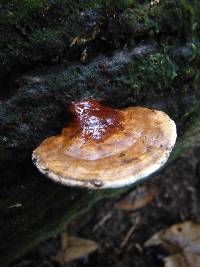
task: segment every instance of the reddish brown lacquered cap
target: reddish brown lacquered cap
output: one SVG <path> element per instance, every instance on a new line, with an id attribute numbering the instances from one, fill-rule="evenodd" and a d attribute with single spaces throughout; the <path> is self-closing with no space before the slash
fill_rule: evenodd
<path id="1" fill-rule="evenodd" d="M 62 184 L 72 186 L 77 186 L 89 188 L 113 188 L 120 187 L 134 183 L 148 176 L 160 168 L 167 160 L 176 140 L 176 128 L 175 124 L 164 112 L 141 107 L 132 107 L 122 110 L 118 110 L 105 107 L 93 100 L 84 100 L 77 102 L 73 102 L 68 109 L 72 114 L 72 120 L 62 131 L 60 135 L 51 137 L 44 140 L 33 152 L 33 162 L 41 172 L 50 178 Z"/>

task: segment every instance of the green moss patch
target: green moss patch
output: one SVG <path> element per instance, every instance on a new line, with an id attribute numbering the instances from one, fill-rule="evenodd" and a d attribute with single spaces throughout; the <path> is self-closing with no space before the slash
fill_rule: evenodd
<path id="1" fill-rule="evenodd" d="M 169 87 L 171 86 L 173 81 L 177 75 L 178 68 L 176 64 L 170 59 L 168 55 L 160 53 L 152 53 L 154 54 L 150 54 L 147 58 L 136 58 L 136 59 L 129 67 L 129 83 L 132 89 L 137 91 L 141 88 L 147 88 L 156 89 L 160 91 L 160 92 L 165 89 L 163 88 Z"/>

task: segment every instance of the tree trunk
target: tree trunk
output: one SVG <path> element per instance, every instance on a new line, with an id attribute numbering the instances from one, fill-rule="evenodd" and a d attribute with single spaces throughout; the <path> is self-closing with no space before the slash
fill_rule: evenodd
<path id="1" fill-rule="evenodd" d="M 170 160 L 172 160 L 181 155 L 184 149 L 199 141 L 200 135 L 199 131 L 200 95 L 199 87 L 200 77 L 200 54 L 199 37 L 200 5 L 198 1 L 182 0 L 153 2 L 136 0 L 114 1 L 93 0 L 83 1 L 79 0 L 33 1 L 3 1 L 0 5 L 0 77 L 1 82 L 0 121 L 0 230 L 0 265 L 6 265 L 13 259 L 26 252 L 32 247 L 48 237 L 56 234 L 78 213 L 87 208 L 97 199 L 121 192 L 118 190 L 106 190 L 94 191 L 65 187 L 54 183 L 41 175 L 33 165 L 31 159 L 32 150 L 46 137 L 57 134 L 67 121 L 66 106 L 70 101 L 85 98 L 99 99 L 105 104 L 120 108 L 131 106 L 145 106 L 166 111 L 175 121 L 178 128 L 178 141 Z"/>

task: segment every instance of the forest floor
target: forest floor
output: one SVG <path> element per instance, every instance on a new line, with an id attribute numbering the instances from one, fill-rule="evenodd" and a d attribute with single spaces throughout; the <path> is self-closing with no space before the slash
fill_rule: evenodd
<path id="1" fill-rule="evenodd" d="M 144 244 L 153 234 L 174 224 L 189 220 L 200 224 L 200 147 L 196 147 L 185 153 L 185 155 L 163 169 L 163 171 L 151 179 L 140 184 L 136 190 L 131 189 L 126 193 L 110 199 L 99 200 L 91 209 L 75 218 L 67 228 L 67 235 L 89 239 L 95 241 L 98 245 L 98 249 L 88 256 L 84 256 L 80 258 L 62 265 L 53 259 L 60 249 L 60 245 L 61 235 L 54 239 L 50 239 L 8 267 L 92 267 L 111 266 L 120 267 L 124 266 L 139 267 L 160 267 L 164 266 L 163 259 L 169 253 L 159 246 L 146 248 Z M 127 202 L 127 195 L 129 197 Z"/>

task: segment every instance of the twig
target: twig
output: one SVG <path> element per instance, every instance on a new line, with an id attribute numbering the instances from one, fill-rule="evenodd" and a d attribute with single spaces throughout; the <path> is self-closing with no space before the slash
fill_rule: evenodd
<path id="1" fill-rule="evenodd" d="M 125 237 L 120 246 L 121 248 L 125 247 L 128 241 L 136 228 L 138 223 L 139 223 L 140 218 L 138 217 L 137 217 L 135 222 L 133 226 L 130 228 Z"/>
<path id="2" fill-rule="evenodd" d="M 20 203 L 16 203 L 16 204 L 9 206 L 8 209 L 13 208 L 18 208 L 22 207 L 22 204 Z"/>
<path id="3" fill-rule="evenodd" d="M 110 213 L 109 213 L 103 217 L 93 228 L 93 231 L 95 231 L 100 227 L 110 218 L 112 214 Z"/>

